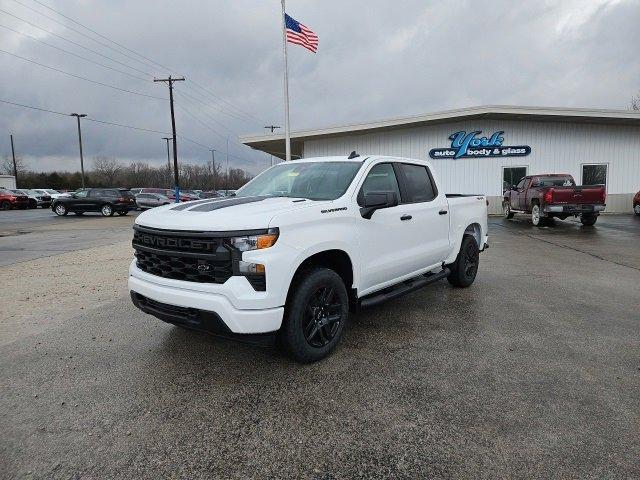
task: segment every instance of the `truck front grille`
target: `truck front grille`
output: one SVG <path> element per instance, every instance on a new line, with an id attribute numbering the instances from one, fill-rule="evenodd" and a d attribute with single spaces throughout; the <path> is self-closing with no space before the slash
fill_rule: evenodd
<path id="1" fill-rule="evenodd" d="M 186 232 L 159 230 L 136 226 L 132 244 L 135 251 L 137 267 L 147 273 L 165 278 L 202 283 L 216 283 L 221 284 L 227 281 L 233 274 L 234 255 L 239 255 L 226 243 L 224 238 L 210 237 L 205 233 L 197 232 Z"/>

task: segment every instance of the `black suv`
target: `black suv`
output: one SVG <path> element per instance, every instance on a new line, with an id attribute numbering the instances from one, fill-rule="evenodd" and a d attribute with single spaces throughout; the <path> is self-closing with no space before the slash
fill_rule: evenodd
<path id="1" fill-rule="evenodd" d="M 70 212 L 80 215 L 86 212 L 100 212 L 104 216 L 111 216 L 115 213 L 121 215 L 125 215 L 136 207 L 135 198 L 129 190 L 113 188 L 91 188 L 77 191 L 55 199 L 52 205 L 52 210 L 58 215 L 63 216 Z"/>

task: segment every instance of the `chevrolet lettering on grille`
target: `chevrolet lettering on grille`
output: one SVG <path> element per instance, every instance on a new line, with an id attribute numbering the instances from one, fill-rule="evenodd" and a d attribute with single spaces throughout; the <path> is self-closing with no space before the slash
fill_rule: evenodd
<path id="1" fill-rule="evenodd" d="M 217 243 L 216 241 L 196 240 L 185 238 L 160 237 L 151 235 L 141 234 L 139 238 L 140 242 L 144 245 L 161 248 L 176 249 L 192 250 L 211 251 L 215 250 Z"/>

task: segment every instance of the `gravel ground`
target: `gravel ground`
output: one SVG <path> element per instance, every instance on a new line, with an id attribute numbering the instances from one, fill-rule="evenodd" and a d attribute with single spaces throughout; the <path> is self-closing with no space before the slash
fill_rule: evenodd
<path id="1" fill-rule="evenodd" d="M 127 241 L 0 267 L 5 286 L 1 299 L 0 346 L 0 478 L 219 478 L 224 479 L 265 478 L 640 478 L 640 319 L 637 226 L 609 228 L 605 220 L 591 232 L 565 221 L 550 229 L 532 229 L 525 221 L 492 220 L 491 248 L 482 255 L 478 281 L 470 289 L 453 289 L 443 282 L 354 317 L 342 346 L 327 360 L 311 365 L 297 365 L 275 351 L 232 343 L 173 327 L 135 310 L 128 299 L 125 282 L 131 251 Z"/>

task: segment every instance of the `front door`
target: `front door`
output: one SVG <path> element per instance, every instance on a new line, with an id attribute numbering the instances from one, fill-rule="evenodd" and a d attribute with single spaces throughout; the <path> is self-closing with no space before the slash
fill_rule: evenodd
<path id="1" fill-rule="evenodd" d="M 519 181 L 516 187 L 515 191 L 512 192 L 512 208 L 519 210 L 526 210 L 526 187 L 528 183 L 528 176 Z"/>
<path id="2" fill-rule="evenodd" d="M 77 211 L 87 211 L 89 202 L 88 196 L 89 190 L 81 190 L 73 194 L 70 202 L 70 206 L 71 206 L 70 210 Z"/>
<path id="3" fill-rule="evenodd" d="M 411 271 L 412 266 L 407 255 L 410 226 L 408 222 L 402 220 L 402 206 L 380 209 L 374 212 L 370 219 L 362 218 L 359 214 L 356 218 L 357 226 L 358 245 L 361 258 L 361 270 L 359 290 L 365 294 L 371 292 L 378 286 L 388 281 L 402 276 Z M 371 167 L 360 188 L 358 198 L 362 199 L 366 193 L 377 192 L 394 192 L 400 200 L 400 192 L 395 172 L 392 163 L 378 163 Z"/>

